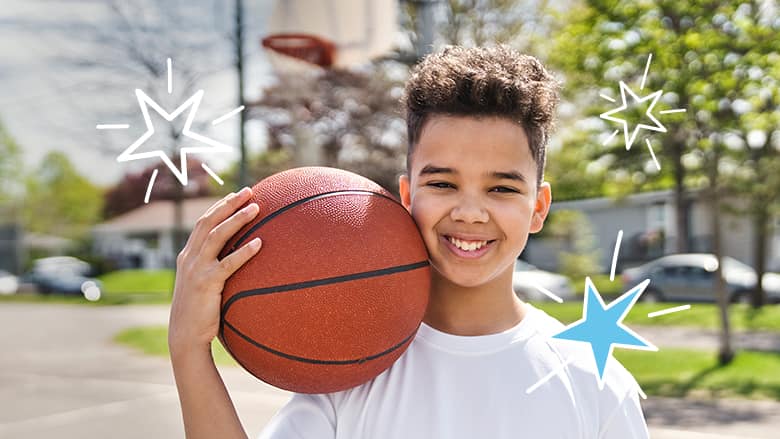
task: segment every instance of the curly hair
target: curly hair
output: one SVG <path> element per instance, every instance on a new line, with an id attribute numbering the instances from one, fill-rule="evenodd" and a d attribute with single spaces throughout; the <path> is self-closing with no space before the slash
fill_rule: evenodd
<path id="1" fill-rule="evenodd" d="M 546 153 L 546 145 L 553 127 L 558 97 L 558 82 L 535 57 L 522 54 L 506 46 L 475 48 L 448 46 L 443 51 L 426 56 L 414 69 L 406 84 L 403 102 L 405 106 L 408 137 L 407 174 L 411 169 L 410 161 L 425 124 L 434 115 L 452 116 L 500 117 L 521 123 L 528 138 L 532 155 L 537 167 L 537 184 L 542 184 Z"/>

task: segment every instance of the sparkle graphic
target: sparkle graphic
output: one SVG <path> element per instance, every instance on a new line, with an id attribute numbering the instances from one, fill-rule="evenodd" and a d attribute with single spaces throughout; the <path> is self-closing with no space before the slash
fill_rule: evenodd
<path id="1" fill-rule="evenodd" d="M 641 97 L 636 93 L 623 81 L 619 81 L 619 87 L 621 102 L 618 107 L 601 114 L 599 118 L 620 124 L 623 131 L 626 150 L 630 150 L 641 129 L 664 133 L 668 132 L 666 128 L 654 115 L 653 110 L 664 91 L 658 90 L 647 95 Z M 617 116 L 631 107 L 646 103 L 647 107 L 642 116 L 650 120 L 652 124 L 640 123 L 643 121 L 631 121 L 624 117 Z M 648 57 L 639 90 L 643 90 L 652 58 L 652 53 Z M 646 143 L 656 168 L 660 170 L 661 168 L 653 150 L 650 140 L 646 138 Z M 687 109 L 673 109 L 658 112 L 662 114 L 683 112 Z M 603 144 L 609 143 L 614 138 L 619 130 L 615 130 Z M 614 99 L 602 93 L 599 95 L 610 102 L 617 103 Z"/>
<path id="2" fill-rule="evenodd" d="M 622 124 L 624 134 L 626 149 L 630 149 L 640 129 L 644 129 L 666 133 L 666 128 L 653 116 L 652 112 L 658 100 L 662 96 L 662 91 L 657 91 L 651 94 L 641 98 L 636 94 L 621 80 L 619 83 L 622 105 L 616 108 L 600 115 L 601 118 Z M 626 95 L 629 94 L 633 103 L 638 104 L 651 100 L 647 108 L 645 114 L 655 125 L 649 125 L 641 123 L 636 124 L 631 134 L 629 134 L 628 121 L 611 115 L 622 112 L 628 108 L 629 104 Z"/>
<path id="3" fill-rule="evenodd" d="M 578 341 L 590 344 L 591 348 L 598 370 L 599 385 L 603 387 L 603 378 L 608 358 L 612 356 L 614 347 L 652 351 L 658 351 L 656 347 L 621 322 L 636 302 L 649 283 L 649 278 L 637 285 L 607 306 L 588 276 L 586 282 L 583 312 L 583 318 L 568 326 L 561 332 L 552 337 L 558 339 Z"/>
<path id="4" fill-rule="evenodd" d="M 189 98 L 171 113 L 168 112 L 147 95 L 144 91 L 136 88 L 135 93 L 147 130 L 117 157 L 117 162 L 126 162 L 148 158 L 159 157 L 183 186 L 188 185 L 187 154 L 202 153 L 229 152 L 232 148 L 208 137 L 195 133 L 190 129 L 204 95 L 204 90 L 198 90 Z M 197 141 L 206 146 L 184 147 L 179 148 L 180 163 L 178 167 L 174 164 L 166 152 L 160 149 L 144 152 L 135 152 L 156 133 L 155 128 L 152 123 L 149 112 L 149 106 L 167 121 L 171 122 L 180 115 L 188 111 L 181 135 Z M 172 63 L 169 57 L 167 63 L 168 70 L 167 81 L 167 93 L 172 93 L 173 86 L 172 75 Z M 216 120 L 211 124 L 215 125 L 243 111 L 245 107 L 241 106 Z M 149 182 L 144 200 L 147 204 L 158 172 L 155 168 Z M 130 126 L 126 124 L 104 124 L 95 126 L 99 129 L 125 129 Z M 209 168 L 204 163 L 203 169 L 222 186 L 223 181 Z"/>

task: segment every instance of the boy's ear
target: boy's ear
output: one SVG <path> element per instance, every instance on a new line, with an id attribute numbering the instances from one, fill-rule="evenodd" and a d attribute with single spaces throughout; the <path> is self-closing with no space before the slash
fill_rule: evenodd
<path id="1" fill-rule="evenodd" d="M 542 230 L 546 218 L 549 212 L 551 201 L 551 185 L 547 182 L 543 182 L 539 187 L 537 191 L 537 196 L 529 230 L 530 233 L 536 233 Z"/>
<path id="2" fill-rule="evenodd" d="M 407 211 L 411 212 L 411 205 L 410 182 L 409 178 L 406 174 L 402 174 L 399 178 L 399 193 L 401 200 L 402 205 L 407 209 Z"/>

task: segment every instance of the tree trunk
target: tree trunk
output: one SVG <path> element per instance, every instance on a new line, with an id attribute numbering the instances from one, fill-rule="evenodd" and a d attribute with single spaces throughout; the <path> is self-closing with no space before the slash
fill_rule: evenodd
<path id="1" fill-rule="evenodd" d="M 756 203 L 753 212 L 754 258 L 755 269 L 757 274 L 757 282 L 751 300 L 751 304 L 754 309 L 760 309 L 766 302 L 766 295 L 763 286 L 762 278 L 766 270 L 766 250 L 768 237 L 769 221 L 769 203 Z"/>
<path id="2" fill-rule="evenodd" d="M 725 281 L 723 280 L 720 217 L 720 200 L 718 190 L 718 172 L 719 152 L 715 144 L 714 157 L 709 172 L 710 211 L 712 222 L 712 244 L 713 250 L 717 263 L 713 284 L 715 290 L 721 319 L 720 347 L 718 357 L 719 364 L 725 365 L 731 362 L 734 356 L 731 344 L 731 340 L 729 316 L 729 298 L 727 297 Z"/>
<path id="3" fill-rule="evenodd" d="M 674 164 L 674 177 L 675 181 L 674 194 L 676 230 L 676 251 L 679 253 L 686 253 L 690 251 L 689 243 L 688 216 L 689 212 L 688 207 L 688 202 L 686 198 L 684 182 L 685 174 L 685 169 L 682 163 L 683 143 L 678 141 L 674 135 L 672 140 L 673 144 L 668 148 L 672 153 L 672 160 Z"/>

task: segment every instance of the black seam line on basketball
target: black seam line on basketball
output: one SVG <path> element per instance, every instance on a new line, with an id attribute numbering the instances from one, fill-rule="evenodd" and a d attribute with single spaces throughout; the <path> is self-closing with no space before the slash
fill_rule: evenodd
<path id="1" fill-rule="evenodd" d="M 229 298 L 224 305 L 221 312 L 223 319 L 231 305 L 238 300 L 251 296 L 271 294 L 332 284 L 399 273 L 403 272 L 410 271 L 429 266 L 429 260 L 422 261 L 410 264 L 363 272 L 321 279 L 290 284 L 286 284 L 263 288 L 244 291 L 238 293 Z"/>
<path id="2" fill-rule="evenodd" d="M 228 327 L 239 336 L 251 344 L 268 352 L 281 357 L 292 360 L 306 363 L 324 365 L 340 365 L 361 364 L 381 357 L 391 353 L 398 349 L 410 340 L 415 335 L 417 330 L 414 331 L 398 344 L 380 353 L 362 358 L 349 360 L 325 360 L 315 359 L 297 356 L 281 352 L 257 342 L 244 334 L 227 321 L 223 321 L 224 325 Z"/>
<path id="3" fill-rule="evenodd" d="M 266 216 L 253 226 L 246 232 L 231 246 L 230 253 L 234 252 L 250 235 L 267 222 L 284 212 L 295 207 L 310 201 L 340 195 L 357 194 L 361 194 L 373 196 L 379 196 L 390 200 L 403 207 L 396 199 L 380 193 L 366 190 L 340 190 L 338 191 L 326 192 L 301 199 L 287 205 L 271 213 Z"/>

